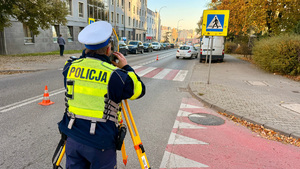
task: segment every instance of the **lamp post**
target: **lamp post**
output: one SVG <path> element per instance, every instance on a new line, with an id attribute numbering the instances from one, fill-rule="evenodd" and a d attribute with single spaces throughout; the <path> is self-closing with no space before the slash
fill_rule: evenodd
<path id="1" fill-rule="evenodd" d="M 160 8 L 159 11 L 158 24 L 158 40 L 160 43 L 160 38 L 159 34 L 160 30 L 159 32 L 160 22 L 160 12 L 162 8 L 166 8 L 168 6 L 164 6 Z"/>
<path id="2" fill-rule="evenodd" d="M 183 21 L 183 19 L 179 19 L 181 20 L 178 20 L 177 27 L 177 38 L 176 43 L 178 43 L 179 34 L 178 27 L 180 21 Z"/>

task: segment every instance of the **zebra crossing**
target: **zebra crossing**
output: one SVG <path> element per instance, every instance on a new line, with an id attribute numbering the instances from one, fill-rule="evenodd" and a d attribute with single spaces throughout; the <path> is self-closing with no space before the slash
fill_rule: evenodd
<path id="1" fill-rule="evenodd" d="M 170 80 L 177 81 L 184 81 L 185 77 L 187 76 L 188 70 L 169 69 L 167 68 L 150 67 L 142 66 L 141 66 L 133 66 L 133 68 L 137 74 L 141 77 L 144 77 L 158 79 Z"/>

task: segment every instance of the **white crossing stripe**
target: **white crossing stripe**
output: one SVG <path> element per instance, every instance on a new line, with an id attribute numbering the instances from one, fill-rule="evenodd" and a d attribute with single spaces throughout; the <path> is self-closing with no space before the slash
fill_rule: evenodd
<path id="1" fill-rule="evenodd" d="M 171 153 L 167 151 L 165 151 L 160 167 L 161 168 L 188 168 L 188 167 L 192 168 L 192 167 L 196 168 L 205 167 L 210 167 L 206 165 L 184 157 Z"/>
<path id="2" fill-rule="evenodd" d="M 138 65 L 131 67 L 135 70 L 143 66 L 139 66 Z"/>
<path id="3" fill-rule="evenodd" d="M 183 81 L 185 78 L 188 72 L 187 70 L 180 70 L 173 80 L 176 81 Z"/>
<path id="4" fill-rule="evenodd" d="M 173 128 L 177 128 L 180 129 L 184 128 L 189 129 L 206 129 L 206 127 L 204 127 L 200 126 L 187 123 L 183 122 L 180 122 L 176 120 L 175 121 Z"/>
<path id="5" fill-rule="evenodd" d="M 164 69 L 154 76 L 153 78 L 158 79 L 162 79 L 173 69 L 166 69 L 168 68 Z"/>
<path id="6" fill-rule="evenodd" d="M 200 144 L 205 145 L 203 144 L 208 144 L 208 143 L 195 139 L 181 135 L 171 132 L 171 134 L 169 138 L 168 144 L 173 144 L 171 145 L 176 144 Z"/>
<path id="7" fill-rule="evenodd" d="M 149 67 L 139 72 L 136 73 L 140 76 L 143 76 L 148 73 L 154 70 L 155 69 L 157 68 L 155 67 Z"/>
<path id="8" fill-rule="evenodd" d="M 196 106 L 187 104 L 181 103 L 180 108 L 204 108 L 202 107 Z"/>

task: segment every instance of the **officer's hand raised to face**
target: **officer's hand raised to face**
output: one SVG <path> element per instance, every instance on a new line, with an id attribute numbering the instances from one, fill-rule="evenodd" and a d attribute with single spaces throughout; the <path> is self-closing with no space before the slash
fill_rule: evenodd
<path id="1" fill-rule="evenodd" d="M 115 55 L 119 61 L 119 62 L 112 61 L 113 65 L 117 66 L 119 68 L 123 68 L 126 64 L 127 66 L 127 61 L 125 57 L 119 52 L 114 52 L 113 55 Z"/>

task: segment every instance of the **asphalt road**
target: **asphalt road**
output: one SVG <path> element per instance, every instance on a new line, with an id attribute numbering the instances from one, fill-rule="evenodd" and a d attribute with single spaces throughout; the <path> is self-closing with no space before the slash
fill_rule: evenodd
<path id="1" fill-rule="evenodd" d="M 15 75 L 0 79 L 0 90 L 1 94 L 0 98 L 1 116 L 0 124 L 1 130 L 1 149 L 0 168 L 50 168 L 52 155 L 60 137 L 57 128 L 57 123 L 61 118 L 64 111 L 64 105 L 63 82 L 61 72 L 62 67 L 58 65 L 56 69 L 31 73 Z M 149 78 L 142 77 L 143 82 L 147 85 L 147 94 L 142 98 L 138 100 L 129 102 L 140 136 L 145 147 L 148 159 L 151 163 L 151 168 L 159 168 L 169 136 L 181 102 L 182 97 L 189 94 L 186 92 L 181 92 L 178 88 L 186 88 L 193 66 L 195 63 L 195 59 L 184 59 L 176 60 L 175 55 L 176 49 L 150 53 L 131 55 L 127 55 L 128 63 L 132 66 L 159 68 L 178 71 L 183 70 L 187 70 L 187 74 L 184 74 L 184 79 L 180 79 L 179 81 L 161 79 Z M 127 168 L 136 168 L 139 164 L 136 154 L 133 148 L 129 132 L 125 141 L 128 157 L 129 155 Z M 47 85 L 50 94 L 50 98 L 55 104 L 48 106 L 43 106 L 36 104 L 42 100 L 45 85 Z M 118 155 L 118 165 L 120 169 L 123 166 L 120 152 Z"/>
<path id="2" fill-rule="evenodd" d="M 194 76 L 205 76 L 201 74 L 197 75 L 193 74 L 194 69 L 200 64 L 198 59 L 175 59 L 175 49 L 127 56 L 128 62 L 141 77 L 147 88 L 146 95 L 141 99 L 129 102 L 141 140 L 145 148 L 148 159 L 152 169 L 181 168 L 251 168 L 297 168 L 300 164 L 300 151 L 298 147 L 283 144 L 279 142 L 271 141 L 261 138 L 246 128 L 236 124 L 207 107 L 191 96 L 186 87 Z M 30 73 L 9 76 L 0 78 L 0 132 L 1 136 L 0 143 L 0 168 L 15 169 L 43 169 L 52 168 L 51 159 L 60 137 L 56 124 L 61 120 L 64 110 L 63 78 L 61 74 L 63 62 L 52 69 Z M 120 151 L 118 153 L 118 168 L 123 169 L 127 168 L 136 169 L 140 167 L 129 132 L 125 138 L 126 151 L 129 158 L 125 168 Z M 188 119 L 192 116 L 197 116 L 198 120 L 211 121 L 205 117 L 209 115 L 225 122 L 217 125 L 207 125 L 197 124 Z M 42 99 L 45 85 L 48 86 L 51 101 L 56 102 L 49 106 L 42 106 L 38 104 Z M 225 63 L 215 63 L 213 68 L 240 63 L 237 59 L 225 59 Z M 65 163 L 65 159 L 62 159 L 62 167 Z"/>

